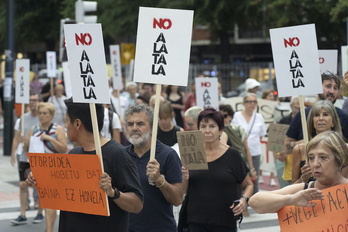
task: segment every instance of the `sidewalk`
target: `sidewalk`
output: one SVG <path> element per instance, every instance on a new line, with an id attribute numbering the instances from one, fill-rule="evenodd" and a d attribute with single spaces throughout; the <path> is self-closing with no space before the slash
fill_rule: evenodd
<path id="1" fill-rule="evenodd" d="M 11 165 L 10 160 L 10 156 L 4 156 L 2 150 L 2 148 L 0 148 L 0 208 L 1 208 L 10 201 L 17 201 L 19 204 L 19 189 L 18 185 L 19 181 L 19 176 L 18 171 L 17 164 L 14 166 Z"/>

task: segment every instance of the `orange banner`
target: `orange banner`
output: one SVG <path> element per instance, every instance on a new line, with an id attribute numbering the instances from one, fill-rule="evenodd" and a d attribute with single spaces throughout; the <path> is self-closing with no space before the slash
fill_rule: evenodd
<path id="1" fill-rule="evenodd" d="M 101 174 L 101 165 L 97 155 L 69 154 L 35 153 L 28 153 L 31 170 L 36 180 L 37 184 L 36 186 L 42 208 L 46 208 L 90 214 L 109 216 L 109 208 L 107 196 L 103 190 L 99 188 L 99 181 Z"/>
<path id="2" fill-rule="evenodd" d="M 348 184 L 343 184 L 329 188 L 322 191 L 325 196 L 323 200 L 318 200 L 316 206 L 312 207 L 307 207 L 287 206 L 278 211 L 278 219 L 282 232 L 306 231 L 307 232 L 342 232 L 348 231 Z"/>

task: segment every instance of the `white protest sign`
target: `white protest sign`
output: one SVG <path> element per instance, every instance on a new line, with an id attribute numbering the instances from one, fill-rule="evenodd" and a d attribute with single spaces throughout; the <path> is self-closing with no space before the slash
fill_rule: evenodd
<path id="1" fill-rule="evenodd" d="M 192 31 L 193 11 L 189 10 L 180 10 L 140 7 L 139 13 L 138 26 L 136 49 L 134 73 L 134 82 L 172 85 L 187 86 Z"/>
<path id="2" fill-rule="evenodd" d="M 348 46 L 341 46 L 341 53 L 342 69 L 342 77 L 347 70 L 348 72 Z"/>
<path id="3" fill-rule="evenodd" d="M 195 78 L 196 94 L 196 100 L 197 106 L 198 106 L 204 109 L 209 107 L 213 107 L 217 110 L 219 109 L 218 90 L 218 79 L 216 78 Z"/>
<path id="4" fill-rule="evenodd" d="M 338 51 L 336 50 L 319 50 L 319 59 L 320 69 L 320 73 L 324 73 L 324 72 L 328 71 L 334 74 L 337 74 L 338 53 Z"/>
<path id="5" fill-rule="evenodd" d="M 64 78 L 65 94 L 66 97 L 68 98 L 72 97 L 72 89 L 70 75 L 69 66 L 68 62 L 64 62 L 62 63 Z"/>
<path id="6" fill-rule="evenodd" d="M 109 104 L 110 102 L 108 79 L 106 70 L 106 66 L 104 48 L 101 25 L 99 24 L 64 24 L 64 30 L 67 47 L 67 52 L 71 81 L 73 98 L 74 102 L 87 103 L 94 103 Z"/>
<path id="7" fill-rule="evenodd" d="M 256 112 L 261 114 L 263 117 L 265 121 L 266 128 L 267 130 L 270 124 L 275 122 L 274 118 L 275 114 L 275 107 L 277 103 L 274 101 L 262 99 L 257 99 L 258 103 L 257 105 Z M 230 104 L 232 108 L 235 112 L 244 110 L 243 99 L 243 97 L 234 97 L 232 98 L 228 98 L 223 101 L 222 104 Z"/>
<path id="8" fill-rule="evenodd" d="M 134 63 L 135 63 L 134 59 L 131 59 L 129 65 L 129 69 L 127 82 L 129 82 L 133 80 L 134 72 Z"/>
<path id="9" fill-rule="evenodd" d="M 52 51 L 47 51 L 46 54 L 47 73 L 47 77 L 51 78 L 55 78 L 57 76 L 56 71 L 56 52 Z"/>
<path id="10" fill-rule="evenodd" d="M 122 70 L 120 58 L 120 49 L 119 45 L 110 45 L 110 56 L 112 73 L 113 87 L 113 89 L 118 90 L 119 90 L 123 89 L 122 80 Z"/>
<path id="11" fill-rule="evenodd" d="M 309 24 L 307 25 L 270 29 L 270 33 L 273 57 L 275 67 L 277 84 L 278 87 L 279 97 L 283 97 L 303 95 L 304 96 L 315 95 L 323 91 L 322 87 L 320 69 L 318 58 L 319 57 L 318 52 L 315 28 L 314 24 Z"/>
<path id="12" fill-rule="evenodd" d="M 15 102 L 18 103 L 29 104 L 29 88 L 30 90 L 29 82 L 30 76 L 29 78 L 30 68 L 30 63 L 29 59 L 17 59 L 16 62 L 16 85 L 15 98 Z"/>

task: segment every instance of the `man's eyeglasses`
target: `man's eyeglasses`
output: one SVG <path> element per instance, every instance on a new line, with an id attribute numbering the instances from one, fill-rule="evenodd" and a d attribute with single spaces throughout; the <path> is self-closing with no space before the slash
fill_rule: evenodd
<path id="1" fill-rule="evenodd" d="M 223 116 L 225 119 L 230 115 L 227 114 L 223 114 Z"/>
<path id="2" fill-rule="evenodd" d="M 252 101 L 253 100 L 246 100 L 248 101 L 244 101 L 244 103 L 250 104 L 255 103 L 253 104 L 257 104 L 257 101 L 256 100 Z"/>

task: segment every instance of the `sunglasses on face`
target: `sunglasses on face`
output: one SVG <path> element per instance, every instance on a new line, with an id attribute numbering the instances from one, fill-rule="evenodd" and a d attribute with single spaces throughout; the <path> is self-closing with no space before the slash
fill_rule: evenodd
<path id="1" fill-rule="evenodd" d="M 250 104 L 255 103 L 253 104 L 257 104 L 257 101 L 256 100 L 252 101 L 253 100 L 246 100 L 248 101 L 244 101 L 244 103 Z"/>

